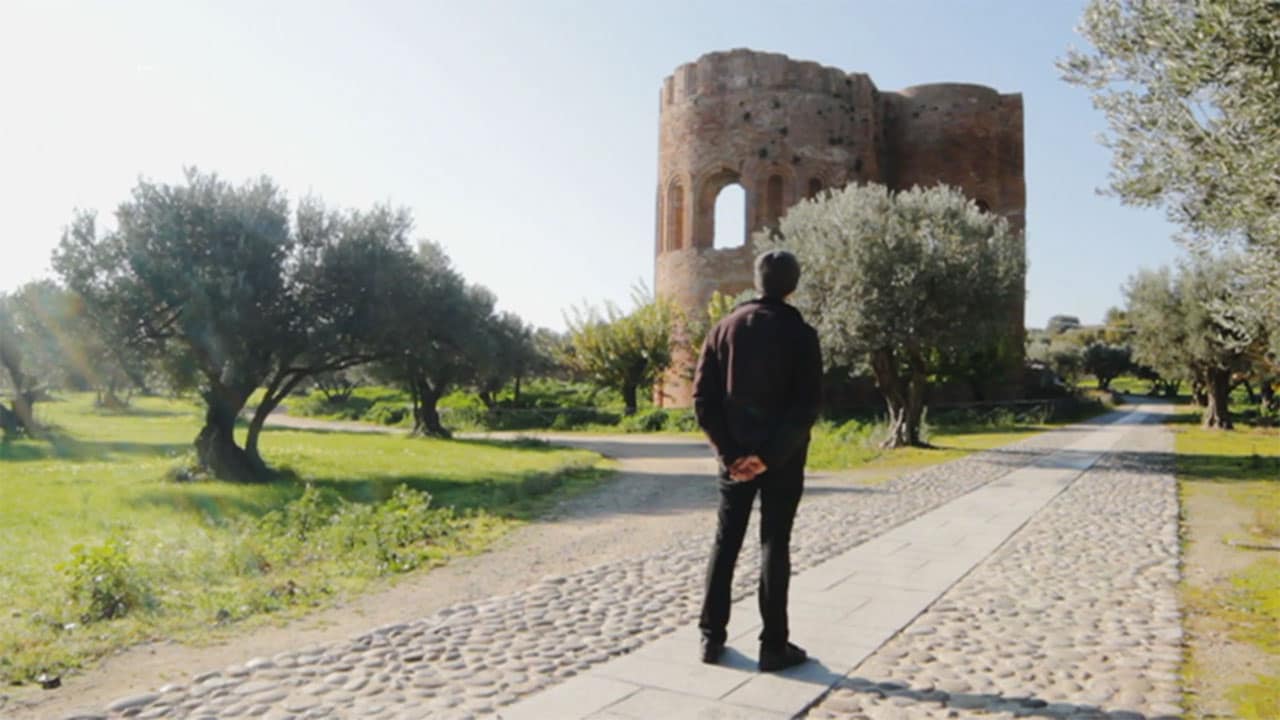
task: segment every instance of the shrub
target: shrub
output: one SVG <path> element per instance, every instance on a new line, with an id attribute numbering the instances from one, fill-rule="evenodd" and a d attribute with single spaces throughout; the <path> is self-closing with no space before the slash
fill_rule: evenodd
<path id="1" fill-rule="evenodd" d="M 619 414 L 594 408 L 507 408 L 500 407 L 490 410 L 479 408 L 456 408 L 441 412 L 444 425 L 454 430 L 530 430 L 537 429 L 570 430 L 592 425 L 616 425 L 620 419 Z"/>
<path id="2" fill-rule="evenodd" d="M 550 426 L 550 429 L 555 430 L 569 430 L 575 427 L 570 413 L 557 413 L 555 416 L 553 421 Z"/>
<path id="3" fill-rule="evenodd" d="M 837 424 L 831 421 L 821 421 L 814 426 L 809 447 L 809 463 L 812 467 L 833 468 L 853 467 L 880 454 L 879 445 L 888 435 L 888 426 L 882 423 L 866 422 L 856 419 Z"/>
<path id="4" fill-rule="evenodd" d="M 241 543 L 232 560 L 239 571 L 253 573 L 276 567 L 282 568 L 323 556 L 346 556 L 355 562 L 373 566 L 379 573 L 411 571 L 431 558 L 433 543 L 454 533 L 459 521 L 452 508 L 432 508 L 430 494 L 401 485 L 383 503 L 372 506 L 346 501 L 335 493 L 308 485 L 301 496 L 262 518 Z"/>
<path id="5" fill-rule="evenodd" d="M 619 408 L 623 405 L 621 396 L 616 389 L 602 389 L 588 383 L 570 382 L 548 378 L 537 378 L 526 381 L 523 385 L 519 402 L 511 402 L 511 407 L 544 408 L 575 408 L 590 407 Z"/>
<path id="6" fill-rule="evenodd" d="M 384 425 L 397 425 L 403 422 L 409 415 L 409 408 L 402 404 L 381 402 L 374 403 L 364 415 L 364 420 Z"/>
<path id="7" fill-rule="evenodd" d="M 431 508 L 431 495 L 426 492 L 413 490 L 402 484 L 394 492 L 392 496 L 373 513 L 371 526 L 379 568 L 384 571 L 405 572 L 415 569 L 429 558 L 428 549 L 431 544 L 452 532 L 455 518 L 452 508 Z"/>
<path id="8" fill-rule="evenodd" d="M 627 433 L 643 432 L 659 432 L 665 429 L 669 417 L 667 411 L 660 408 L 639 412 L 622 420 L 621 427 Z"/>
<path id="9" fill-rule="evenodd" d="M 286 504 L 281 510 L 268 513 L 262 520 L 263 527 L 275 534 L 305 543 L 316 533 L 332 522 L 337 505 L 344 501 L 332 490 L 322 490 L 309 483 L 300 497 Z"/>
<path id="10" fill-rule="evenodd" d="M 81 610 L 81 622 L 88 623 L 119 618 L 149 604 L 151 596 L 148 587 L 132 564 L 128 552 L 128 543 L 118 536 L 112 536 L 98 546 L 88 547 L 81 545 L 72 546 L 72 559 L 57 566 L 67 579 L 70 598 Z"/>
<path id="11" fill-rule="evenodd" d="M 632 416 L 623 418 L 619 427 L 625 432 L 631 433 L 650 432 L 686 432 L 700 430 L 693 409 L 668 409 L 656 408 L 650 410 L 642 411 Z"/>
<path id="12" fill-rule="evenodd" d="M 329 396 L 319 390 L 289 402 L 289 412 L 296 415 L 344 420 L 363 420 L 395 425 L 407 415 L 408 398 L 403 391 L 383 386 L 356 387 L 349 395 L 337 395 Z M 395 415 L 398 410 L 404 416 L 394 422 L 385 422 L 384 419 Z"/>

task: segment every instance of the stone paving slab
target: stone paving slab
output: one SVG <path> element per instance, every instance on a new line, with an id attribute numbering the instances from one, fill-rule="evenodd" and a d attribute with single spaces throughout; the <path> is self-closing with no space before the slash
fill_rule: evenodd
<path id="1" fill-rule="evenodd" d="M 812 662 L 779 674 L 756 673 L 753 663 L 758 625 L 755 597 L 744 598 L 732 606 L 731 617 L 747 620 L 747 630 L 731 630 L 725 664 L 710 667 L 697 661 L 697 625 L 688 626 L 640 651 L 602 663 L 558 686 L 551 701 L 539 694 L 499 710 L 502 718 L 721 717 L 793 717 L 808 708 L 886 642 L 899 633 L 1093 465 L 1130 430 L 1131 414 L 1117 423 L 1092 430 L 1068 446 L 865 542 L 797 575 L 791 584 L 792 636 L 809 650 Z M 598 688 L 601 681 L 611 682 L 612 702 L 574 705 L 575 687 Z"/>
<path id="2" fill-rule="evenodd" d="M 1171 720 L 1180 716 L 1181 621 L 1177 598 L 1179 553 L 1177 483 L 1172 473 L 1171 434 L 1164 428 L 1148 425 L 1125 434 L 1122 446 L 1113 449 L 905 629 L 869 657 L 804 716 L 811 720 L 1010 720 L 1027 716 L 1047 720 Z M 1166 409 L 1152 406 L 1151 416 Z"/>

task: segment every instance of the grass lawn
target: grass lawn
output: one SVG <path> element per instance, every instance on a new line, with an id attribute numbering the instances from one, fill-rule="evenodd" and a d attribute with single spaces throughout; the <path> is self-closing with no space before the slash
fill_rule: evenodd
<path id="1" fill-rule="evenodd" d="M 1109 389 L 1119 393 L 1126 393 L 1134 395 L 1147 395 L 1151 389 L 1151 382 L 1137 378 L 1131 375 L 1126 374 L 1113 378 L 1109 385 Z M 1098 380 L 1090 375 L 1085 375 L 1076 384 L 1079 389 L 1098 389 Z"/>
<path id="2" fill-rule="evenodd" d="M 1085 420 L 1113 409 L 1101 403 L 1095 408 L 1085 408 L 1077 416 L 1044 422 L 1003 412 L 980 416 L 945 419 L 928 427 L 926 438 L 931 447 L 884 450 L 878 446 L 885 428 L 877 423 L 852 420 L 841 424 L 822 422 L 815 426 L 810 446 L 808 467 L 815 469 L 895 469 L 921 467 L 955 460 L 977 451 L 995 448 L 1021 440 L 1029 435 Z"/>
<path id="3" fill-rule="evenodd" d="M 933 447 L 886 450 L 879 448 L 873 434 L 860 428 L 854 429 L 827 426 L 816 428 L 811 442 L 808 467 L 829 470 L 859 468 L 907 468 L 920 467 L 955 460 L 977 451 L 994 448 L 1017 441 L 1032 433 L 1050 429 L 1045 426 L 1028 426 L 995 430 L 967 430 L 935 431 L 928 440 Z"/>
<path id="4" fill-rule="evenodd" d="M 257 622 L 270 613 L 295 613 L 364 587 L 399 570 L 438 564 L 451 556 L 478 550 L 555 499 L 592 485 L 607 472 L 596 454 L 529 443 L 426 440 L 384 435 L 266 430 L 262 440 L 263 454 L 281 478 L 261 485 L 236 485 L 213 481 L 177 482 L 175 470 L 190 462 L 190 444 L 199 427 L 199 411 L 189 402 L 139 398 L 127 413 L 99 413 L 87 395 L 38 406 L 40 420 L 53 428 L 51 441 L 23 440 L 0 445 L 0 605 L 0 682 L 27 682 L 43 671 L 55 674 L 117 647 L 154 637 L 195 638 L 218 627 L 242 621 Z M 91 598 L 128 597 L 129 613 L 113 620 L 85 621 Z M 341 515 L 345 535 L 321 535 L 317 525 L 336 524 Z M 420 495 L 395 492 L 402 485 L 431 495 L 430 511 Z M 372 512 L 379 507 L 393 507 L 398 514 Z M 308 483 L 315 488 L 300 502 Z"/>
<path id="5" fill-rule="evenodd" d="M 1174 418 L 1177 470 L 1183 504 L 1186 563 L 1181 591 L 1190 641 L 1185 673 L 1188 717 L 1229 716 L 1252 720 L 1280 718 L 1280 551 L 1280 476 L 1280 429 L 1241 426 L 1228 432 L 1195 428 L 1196 414 L 1188 412 Z M 1275 547 L 1271 552 L 1246 546 Z"/>

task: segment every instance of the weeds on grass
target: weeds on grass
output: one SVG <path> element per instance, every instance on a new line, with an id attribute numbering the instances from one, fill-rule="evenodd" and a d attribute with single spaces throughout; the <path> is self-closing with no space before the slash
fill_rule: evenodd
<path id="1" fill-rule="evenodd" d="M 1231 577 L 1232 589 L 1221 599 L 1233 621 L 1233 635 L 1239 640 L 1252 643 L 1270 654 L 1280 654 L 1280 562 L 1270 559 L 1263 559 L 1256 562 Z"/>
<path id="2" fill-rule="evenodd" d="M 153 604 L 150 588 L 130 559 L 127 540 L 116 533 L 97 546 L 76 545 L 71 548 L 72 558 L 56 567 L 67 579 L 69 600 L 80 609 L 79 619 L 85 624 L 123 617 L 133 611 Z"/>
<path id="3" fill-rule="evenodd" d="M 1273 720 L 1280 717 L 1280 675 L 1259 676 L 1257 681 L 1234 686 L 1228 693 L 1228 698 L 1232 703 L 1235 711 L 1241 720 Z"/>
<path id="4" fill-rule="evenodd" d="M 1224 580 L 1201 586 L 1183 580 L 1182 596 L 1194 629 L 1204 622 L 1208 628 L 1221 628 L 1233 643 L 1250 644 L 1269 655 L 1266 667 L 1271 673 L 1233 686 L 1221 697 L 1232 704 L 1233 716 L 1250 720 L 1280 718 L 1280 676 L 1275 676 L 1276 658 L 1280 656 L 1280 560 L 1268 553 L 1257 553 L 1253 562 Z M 1268 545 L 1280 536 L 1280 446 L 1274 430 L 1258 427 L 1249 428 L 1242 421 L 1233 432 L 1195 428 L 1176 428 L 1177 473 L 1184 493 L 1192 487 L 1230 486 L 1213 490 L 1253 512 L 1252 522 L 1239 528 L 1251 539 Z M 1184 676 L 1189 688 L 1200 686 L 1195 677 L 1199 647 L 1193 644 Z M 1172 420 L 1172 424 L 1199 420 L 1193 413 Z M 1218 538 L 1201 538 L 1202 542 L 1218 542 Z"/>
<path id="5" fill-rule="evenodd" d="M 441 557 L 440 542 L 453 536 L 463 518 L 451 508 L 431 507 L 431 494 L 399 485 L 388 500 L 376 506 L 348 502 L 331 490 L 321 490 L 310 484 L 299 498 L 261 518 L 245 535 L 233 565 L 239 570 L 252 572 L 307 564 L 326 557 L 343 557 L 347 563 L 366 566 L 379 574 L 408 572 Z"/>

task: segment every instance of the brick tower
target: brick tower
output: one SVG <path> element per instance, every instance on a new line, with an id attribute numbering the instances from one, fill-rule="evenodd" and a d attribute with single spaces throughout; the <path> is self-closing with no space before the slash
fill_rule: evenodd
<path id="1" fill-rule="evenodd" d="M 1024 230 L 1023 117 L 1021 94 L 1003 94 L 984 86 L 954 83 L 922 85 L 895 92 L 881 92 L 867 75 L 790 59 L 783 55 L 738 49 L 711 53 L 678 68 L 661 86 L 655 280 L 656 292 L 694 313 L 703 312 L 714 290 L 733 296 L 752 287 L 751 233 L 776 223 L 789 206 L 826 188 L 839 188 L 851 182 L 877 182 L 897 190 L 943 183 L 959 187 L 984 208 L 1005 216 L 1017 232 Z M 715 203 L 720 191 L 735 182 L 745 191 L 745 235 L 739 247 L 714 248 Z M 655 392 L 662 404 L 679 407 L 691 404 L 687 357 L 681 359 Z M 1021 348 L 1023 304 L 1010 309 L 1010 328 Z M 1017 394 L 1018 379 L 1011 376 L 992 395 L 1011 398 Z"/>

